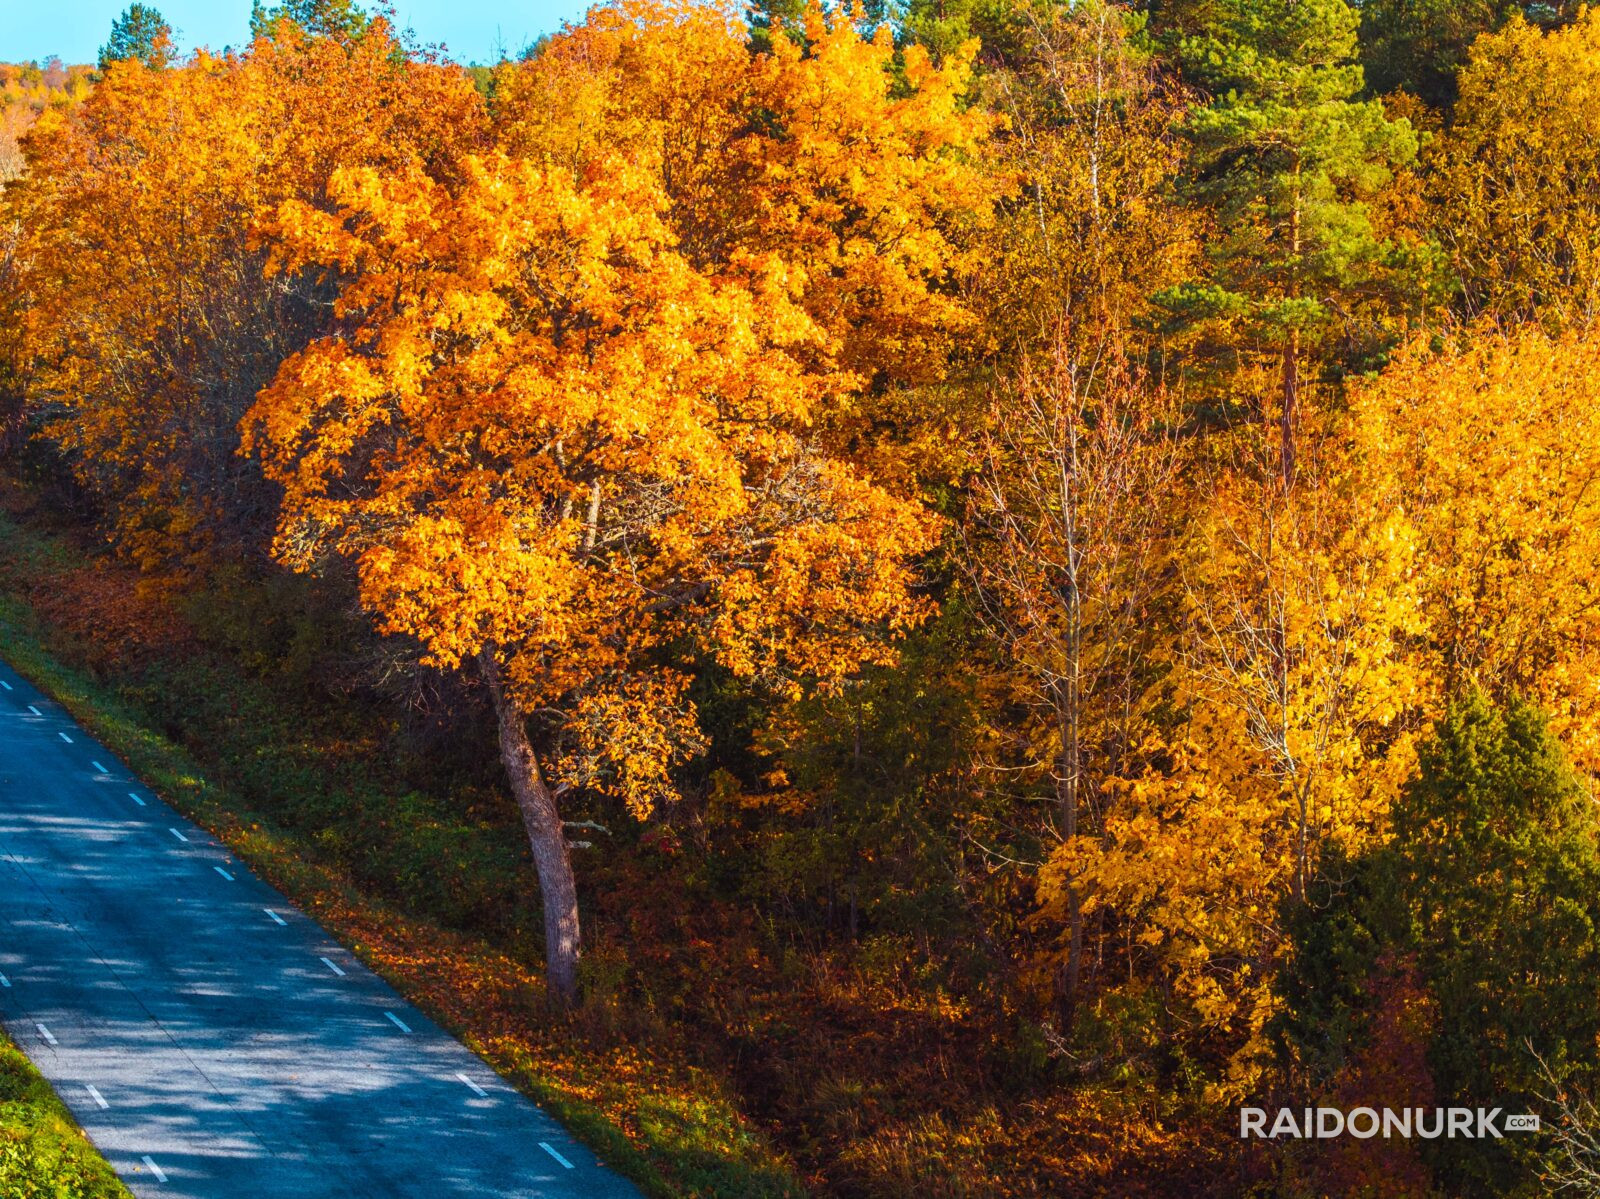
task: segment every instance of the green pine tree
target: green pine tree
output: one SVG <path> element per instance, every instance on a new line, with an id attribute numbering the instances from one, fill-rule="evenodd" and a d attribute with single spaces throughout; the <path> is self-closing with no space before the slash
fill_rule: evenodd
<path id="1" fill-rule="evenodd" d="M 749 6 L 747 15 L 752 50 L 759 53 L 771 53 L 774 34 L 780 32 L 792 40 L 799 40 L 801 19 L 805 11 L 805 0 L 757 0 Z"/>
<path id="2" fill-rule="evenodd" d="M 1367 202 L 1417 150 L 1416 135 L 1405 120 L 1389 120 L 1377 101 L 1360 101 L 1364 76 L 1356 61 L 1358 15 L 1345 0 L 1217 0 L 1204 32 L 1183 38 L 1178 48 L 1187 76 L 1213 98 L 1192 108 L 1186 127 L 1194 152 L 1187 186 L 1191 199 L 1210 208 L 1216 219 L 1207 275 L 1156 296 L 1175 330 L 1191 330 L 1235 358 L 1264 353 L 1277 363 L 1280 386 L 1281 469 L 1285 488 L 1292 486 L 1297 406 L 1306 356 L 1321 357 L 1336 331 L 1353 323 L 1355 312 L 1385 275 L 1387 249 L 1373 227 Z"/>
<path id="3" fill-rule="evenodd" d="M 1453 705 L 1419 753 L 1419 771 L 1394 806 L 1392 843 L 1354 862 L 1332 856 L 1323 863 L 1320 882 L 1285 922 L 1295 951 L 1276 988 L 1286 1005 L 1274 1031 L 1297 1086 L 1325 1093 L 1364 1044 L 1367 1021 L 1385 985 L 1383 961 L 1410 963 L 1434 1007 L 1426 1060 L 1438 1106 L 1501 1108 L 1505 1112 L 1539 1111 L 1550 1086 L 1572 1082 L 1593 1089 L 1600 1019 L 1600 826 L 1594 800 L 1574 773 L 1537 707 L 1514 699 L 1501 710 L 1476 693 Z M 1443 1194 L 1489 1197 L 1537 1194 L 1538 1140 L 1511 1136 L 1498 1140 L 1439 1140 L 1423 1145 Z"/>
<path id="4" fill-rule="evenodd" d="M 138 59 L 153 69 L 164 67 L 172 58 L 172 29 L 155 8 L 135 3 L 114 19 L 107 43 L 100 48 L 97 65 L 103 73 L 114 62 Z"/>
<path id="5" fill-rule="evenodd" d="M 328 37 L 345 42 L 361 38 L 372 20 L 353 0 L 286 0 L 269 8 L 259 0 L 253 0 L 250 22 L 252 38 L 269 37 L 279 22 L 287 20 L 311 36 Z"/>
<path id="6" fill-rule="evenodd" d="M 1600 1023 L 1600 826 L 1593 799 L 1573 772 L 1538 708 L 1515 700 L 1500 712 L 1476 694 L 1454 707 L 1421 754 L 1419 777 L 1408 787 L 1394 813 L 1397 889 L 1425 982 L 1439 1009 L 1429 1060 L 1441 1104 L 1502 1106 L 1508 1111 L 1535 1110 L 1545 1085 L 1539 1059 L 1559 1078 L 1594 1072 Z M 1440 1181 L 1468 1194 L 1504 1196 L 1532 1182 L 1531 1144 L 1512 1139 L 1438 1146 Z"/>
<path id="7" fill-rule="evenodd" d="M 898 6 L 897 22 L 901 43 L 922 45 L 939 62 L 973 37 L 981 42 L 981 65 L 1014 64 L 1027 52 L 1028 33 L 1039 19 L 1048 24 L 1048 11 L 1072 8 L 1058 0 L 906 0 Z M 878 0 L 881 12 L 885 0 Z"/>

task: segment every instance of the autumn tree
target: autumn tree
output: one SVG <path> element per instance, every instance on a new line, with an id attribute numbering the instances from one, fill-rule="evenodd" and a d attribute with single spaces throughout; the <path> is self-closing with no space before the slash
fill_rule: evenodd
<path id="1" fill-rule="evenodd" d="M 1460 96 L 1451 125 L 1430 158 L 1436 234 L 1450 255 L 1467 316 L 1507 322 L 1536 319 L 1552 329 L 1591 327 L 1600 308 L 1600 150 L 1600 14 L 1588 10 L 1568 27 L 1547 32 L 1517 17 L 1502 32 L 1479 39 L 1460 78 Z"/>
<path id="2" fill-rule="evenodd" d="M 1184 155 L 1170 128 L 1183 109 L 1183 94 L 1158 70 L 1139 17 L 1112 4 L 1006 6 L 1001 47 L 986 45 L 978 95 L 1008 120 L 990 148 L 994 173 L 1012 184 L 991 226 L 978 233 L 985 266 L 972 283 L 988 337 L 961 363 L 967 373 L 954 395 L 923 389 L 920 407 L 947 413 L 950 472 L 967 495 L 963 526 L 964 601 L 978 614 L 979 676 L 986 705 L 986 749 L 975 765 L 985 792 L 1009 800 L 1003 816 L 990 805 L 969 841 L 999 875 L 1037 895 L 1023 967 L 1053 1007 L 1052 1026 L 1071 1029 L 1087 981 L 1085 964 L 1103 961 L 1102 945 L 1086 925 L 1082 860 L 1098 843 L 1114 780 L 1145 741 L 1152 679 L 1161 673 L 1159 595 L 1169 592 L 1156 565 L 1171 553 L 1165 521 L 1177 515 L 1175 424 L 1183 418 L 1172 396 L 1140 373 L 1152 347 L 1147 324 L 1151 293 L 1184 278 L 1195 267 L 1195 225 L 1166 204 Z M 923 5 L 912 35 L 933 42 L 957 26 L 998 27 L 991 7 Z"/>
<path id="3" fill-rule="evenodd" d="M 1018 379 L 996 388 L 967 534 L 972 587 L 980 615 L 995 637 L 1004 680 L 996 690 L 1026 713 L 1015 733 L 1022 746 L 1011 756 L 1048 787 L 1047 851 L 1038 890 L 1049 909 L 1059 909 L 1066 935 L 1056 983 L 1056 1005 L 1063 1024 L 1070 1025 L 1083 974 L 1085 864 L 1099 856 L 1105 814 L 1118 778 L 1137 770 L 1134 759 L 1152 732 L 1151 720 L 1164 647 L 1157 613 L 1170 594 L 1169 573 L 1180 458 L 1171 425 L 1177 407 L 1157 388 L 1143 388 L 1114 362 L 1103 379 L 1060 344 L 1043 366 L 1025 365 Z"/>
<path id="4" fill-rule="evenodd" d="M 992 144 L 996 172 L 1016 180 L 984 242 L 986 268 L 976 280 L 976 301 L 982 304 L 997 358 L 1013 366 L 1019 356 L 1065 353 L 1085 366 L 1104 357 L 1143 361 L 1150 351 L 1151 295 L 1179 283 L 1199 267 L 1197 228 L 1169 203 L 1184 162 L 1183 146 L 1171 130 L 1185 110 L 1185 95 L 1162 72 L 1150 50 L 1139 19 L 1110 3 L 1018 9 L 1014 61 L 986 73 L 980 83 L 983 101 L 1007 117 L 1007 131 Z"/>
<path id="5" fill-rule="evenodd" d="M 41 114 L 49 110 L 66 111 L 86 98 L 92 86 L 92 69 L 86 66 L 76 66 L 59 71 L 46 72 L 34 63 L 22 64 L 0 64 L 0 188 L 24 175 L 25 165 L 20 143 L 24 135 Z"/>
<path id="6" fill-rule="evenodd" d="M 436 663 L 474 666 L 494 703 L 502 755 L 540 876 L 552 997 L 570 1003 L 576 992 L 580 934 L 576 889 L 559 802 L 569 790 L 619 797 L 640 817 L 675 795 L 674 769 L 703 748 L 684 663 L 705 659 L 789 697 L 892 656 L 893 633 L 923 616 L 910 559 L 930 546 L 935 528 L 917 505 L 872 482 L 818 426 L 859 392 L 883 340 L 905 357 L 914 330 L 934 337 L 960 310 L 933 292 L 946 267 L 918 214 L 965 178 L 946 158 L 978 128 L 953 107 L 964 71 L 909 57 L 910 97 L 893 98 L 888 40 L 864 41 L 849 21 L 808 14 L 809 53 L 779 41 L 773 56 L 750 56 L 741 29 L 715 10 L 639 3 L 597 10 L 507 80 L 510 148 L 471 158 L 458 184 L 420 172 L 336 171 L 327 209 L 295 201 L 282 206 L 273 233 L 279 270 L 323 269 L 340 281 L 336 331 L 288 360 L 248 417 L 247 444 L 286 491 L 277 550 L 301 568 L 330 550 L 356 560 L 363 599 L 388 631 L 416 638 Z M 578 122 L 545 105 L 552 85 L 573 89 Z M 707 186 L 737 170 L 748 187 L 742 195 Z M 686 129 L 662 119 L 682 106 L 699 106 Z M 724 226 L 716 223 L 736 200 L 752 210 Z M 617 70 L 618 57 L 656 71 Z"/>
<path id="7" fill-rule="evenodd" d="M 171 28 L 156 9 L 135 2 L 114 20 L 107 42 L 100 49 L 98 58 L 99 68 L 103 72 L 114 63 L 135 59 L 151 69 L 159 69 L 167 65 L 173 57 Z"/>
<path id="8" fill-rule="evenodd" d="M 1403 513 L 1416 547 L 1415 568 L 1404 584 L 1419 608 L 1426 635 L 1410 645 L 1409 656 L 1448 693 L 1475 686 L 1502 704 L 1519 695 L 1547 710 L 1552 729 L 1584 773 L 1600 769 L 1600 707 L 1589 681 L 1600 668 L 1600 612 L 1596 566 L 1600 561 L 1600 502 L 1593 483 L 1600 474 L 1600 424 L 1591 397 L 1600 386 L 1600 349 L 1591 340 L 1524 329 L 1508 334 L 1481 328 L 1468 342 L 1437 351 L 1419 344 L 1400 356 L 1384 375 L 1351 398 L 1351 470 L 1362 483 L 1362 505 L 1370 515 Z"/>
<path id="9" fill-rule="evenodd" d="M 20 283 L 21 265 L 18 260 L 21 239 L 19 226 L 14 221 L 0 227 L 0 457 L 12 450 L 25 439 L 28 383 L 30 364 L 24 328 L 24 300 Z"/>
<path id="10" fill-rule="evenodd" d="M 888 28 L 865 34 L 849 11 L 826 16 L 815 3 L 805 11 L 802 38 L 777 37 L 772 54 L 750 55 L 746 32 L 715 5 L 630 0 L 597 8 L 586 22 L 554 39 L 534 61 L 504 65 L 497 86 L 497 128 L 513 155 L 548 158 L 580 174 L 594 157 L 621 153 L 655 176 L 673 206 L 671 217 L 683 253 L 700 268 L 717 271 L 748 249 L 771 253 L 792 265 L 806 312 L 828 332 L 834 364 L 873 384 L 930 382 L 943 378 L 957 332 L 972 329 L 972 315 L 941 281 L 968 277 L 980 261 L 980 250 L 956 231 L 981 224 L 999 187 L 973 161 L 995 118 L 963 104 L 974 44 L 940 68 L 917 46 L 907 49 L 900 67 Z M 875 386 L 861 396 L 853 411 L 879 397 Z"/>
<path id="11" fill-rule="evenodd" d="M 1271 973 L 1288 946 L 1279 914 L 1302 905 L 1326 851 L 1357 858 L 1383 839 L 1415 764 L 1417 738 L 1444 715 L 1451 695 L 1475 689 L 1504 705 L 1524 696 L 1549 710 L 1549 728 L 1581 772 L 1594 772 L 1600 741 L 1593 693 L 1595 530 L 1593 482 L 1600 473 L 1600 441 L 1589 401 L 1599 360 L 1591 344 L 1526 330 L 1510 337 L 1482 330 L 1470 345 L 1437 351 L 1415 346 L 1355 394 L 1330 450 L 1337 471 L 1277 504 L 1273 488 L 1232 492 L 1250 472 L 1228 472 L 1228 490 L 1215 494 L 1189 566 L 1193 632 L 1176 686 L 1191 698 L 1188 723 L 1167 767 L 1135 781 L 1093 874 L 1108 900 L 1133 901 L 1148 914 L 1148 937 L 1172 955 L 1182 991 L 1202 986 L 1212 1012 L 1272 1014 Z M 1225 983 L 1216 961 L 1234 954 L 1249 968 Z M 1184 964 L 1213 963 L 1209 976 L 1187 979 Z"/>
<path id="12" fill-rule="evenodd" d="M 1416 539 L 1399 513 L 1366 508 L 1364 480 L 1334 457 L 1309 457 L 1301 484 L 1286 495 L 1265 462 L 1274 447 L 1258 442 L 1255 461 L 1238 462 L 1245 430 L 1232 445 L 1217 445 L 1195 462 L 1197 496 L 1190 532 L 1177 551 L 1180 626 L 1164 688 L 1173 718 L 1158 734 L 1140 769 L 1119 780 L 1098 854 L 1080 857 L 1089 904 L 1119 913 L 1188 1011 L 1234 1053 L 1217 1093 L 1237 1095 L 1254 1084 L 1265 1061 L 1265 1029 L 1277 1007 L 1272 984 L 1285 944 L 1279 912 L 1303 904 L 1324 851 L 1357 852 L 1383 835 L 1391 803 L 1414 766 L 1414 739 L 1436 693 L 1404 651 L 1424 628 L 1420 602 L 1408 584 L 1417 551 Z"/>
<path id="13" fill-rule="evenodd" d="M 394 59 L 394 41 L 377 31 L 352 48 L 318 38 L 261 39 L 246 54 L 155 71 L 136 59 L 118 63 L 79 109 L 46 115 L 29 138 L 31 169 L 27 184 L 6 194 L 22 230 L 30 339 L 41 366 L 35 396 L 45 408 L 48 436 L 64 450 L 75 476 L 103 506 L 112 539 L 121 552 L 148 569 L 190 568 L 208 557 L 260 554 L 270 534 L 272 498 L 253 464 L 237 457 L 237 421 L 282 360 L 322 325 L 331 295 L 310 278 L 265 278 L 256 222 L 288 197 L 321 195 L 335 166 L 365 163 L 389 169 L 414 159 L 446 171 L 455 146 L 471 143 L 485 127 L 481 101 L 453 67 Z"/>
<path id="14" fill-rule="evenodd" d="M 1228 360 L 1245 365 L 1275 359 L 1280 477 L 1286 491 L 1294 482 L 1297 411 L 1306 361 L 1321 362 L 1339 339 L 1360 353 L 1362 299 L 1383 287 L 1388 250 L 1367 205 L 1396 166 L 1410 161 L 1418 146 L 1406 120 L 1389 120 L 1379 102 L 1358 99 L 1364 81 L 1356 57 L 1357 12 L 1344 0 L 1221 0 L 1203 33 L 1184 39 L 1179 52 L 1188 77 L 1212 96 L 1193 108 L 1185 128 L 1194 148 L 1188 193 L 1214 216 L 1207 273 L 1159 294 L 1174 329 L 1201 335 Z"/>

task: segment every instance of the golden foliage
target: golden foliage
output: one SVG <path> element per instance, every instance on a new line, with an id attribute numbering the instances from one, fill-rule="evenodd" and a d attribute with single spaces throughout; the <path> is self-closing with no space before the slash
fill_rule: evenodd
<path id="1" fill-rule="evenodd" d="M 1286 897 L 1302 895 L 1321 848 L 1332 843 L 1354 849 L 1384 835 L 1388 804 L 1412 768 L 1416 711 L 1434 695 L 1404 650 L 1421 627 L 1419 604 L 1407 584 L 1416 552 L 1416 535 L 1394 514 L 1365 510 L 1359 478 L 1307 480 L 1288 497 L 1256 471 L 1230 471 L 1218 477 L 1184 553 L 1186 630 L 1166 683 L 1187 716 L 1172 734 L 1145 749 L 1152 767 L 1122 781 L 1103 842 L 1080 841 L 1067 861 L 1084 876 L 1094 903 L 1110 903 L 1132 919 L 1136 937 L 1162 962 L 1199 1022 L 1241 1046 L 1229 1086 L 1248 1087 L 1259 1033 L 1274 1008 L 1270 988 L 1279 941 L 1278 907 Z"/>
<path id="2" fill-rule="evenodd" d="M 1353 476 L 1360 479 L 1367 505 L 1405 523 L 1416 546 L 1407 588 L 1418 606 L 1424 638 L 1410 648 L 1418 667 L 1443 691 L 1473 683 L 1494 696 L 1520 695 L 1542 704 L 1574 762 L 1589 773 L 1600 769 L 1600 602 L 1600 415 L 1592 398 L 1600 391 L 1600 346 L 1591 340 L 1550 336 L 1528 329 L 1505 337 L 1483 329 L 1461 349 L 1434 356 L 1418 349 L 1403 357 L 1352 403 Z"/>
<path id="3" fill-rule="evenodd" d="M 1167 687 L 1188 715 L 1172 734 L 1146 746 L 1150 768 L 1108 785 L 1117 791 L 1102 837 L 1082 837 L 1044 867 L 1040 888 L 1051 896 L 1081 877 L 1087 911 L 1106 903 L 1130 920 L 1137 937 L 1161 963 L 1199 1022 L 1239 1045 L 1226 1093 L 1249 1087 L 1259 1067 L 1259 1034 L 1274 1005 L 1270 985 L 1283 944 L 1277 916 L 1284 898 L 1301 896 L 1321 850 L 1333 844 L 1353 853 L 1386 835 L 1389 807 L 1415 766 L 1415 741 L 1463 684 L 1536 698 L 1583 769 L 1600 768 L 1596 582 L 1600 556 L 1600 428 L 1591 398 L 1600 384 L 1600 352 L 1592 343 L 1529 332 L 1506 338 L 1484 331 L 1462 349 L 1436 354 L 1417 347 L 1354 396 L 1348 414 L 1324 440 L 1330 466 L 1286 498 L 1253 470 L 1234 467 L 1218 477 L 1184 555 L 1188 632 L 1176 646 Z"/>
<path id="4" fill-rule="evenodd" d="M 1450 252 L 1471 313 L 1499 320 L 1534 319 L 1553 327 L 1592 325 L 1600 305 L 1600 79 L 1600 12 L 1583 9 L 1571 24 L 1545 31 L 1515 15 L 1502 31 L 1480 37 L 1460 78 L 1460 97 L 1449 132 L 1436 142 L 1432 183 L 1436 232 Z"/>
<path id="5" fill-rule="evenodd" d="M 468 158 L 461 180 L 436 179 L 422 168 L 336 170 L 329 189 L 335 212 L 299 200 L 282 204 L 270 229 L 278 273 L 325 269 L 342 281 L 334 312 L 340 330 L 289 358 L 248 417 L 247 444 L 286 491 L 279 552 L 301 567 L 331 549 L 358 560 L 363 600 L 390 631 L 418 638 L 435 661 L 454 665 L 483 652 L 502 658 L 524 710 L 559 710 L 579 745 L 567 766 L 592 782 L 601 756 L 642 811 L 666 791 L 666 768 L 701 745 L 681 684 L 654 663 L 664 645 L 689 646 L 792 694 L 808 678 L 827 680 L 890 655 L 889 632 L 921 618 L 910 559 L 931 546 L 936 526 L 914 503 L 885 491 L 812 432 L 829 407 L 849 402 L 876 356 L 932 355 L 962 311 L 934 290 L 948 268 L 931 213 L 940 204 L 981 207 L 983 195 L 957 195 L 963 172 L 946 160 L 981 129 L 953 107 L 962 69 L 913 68 L 911 100 L 889 99 L 888 45 L 812 13 L 813 53 L 751 58 L 736 28 L 709 9 L 630 3 L 600 10 L 505 79 L 505 148 Z M 759 104 L 784 131 L 704 141 L 680 173 L 673 106 L 688 103 L 710 128 L 748 125 Z M 743 219 L 718 225 L 731 194 L 746 208 Z M 577 89 L 574 108 L 555 107 L 555 87 Z M 713 224 L 722 232 L 715 247 L 695 237 Z M 715 185 L 694 183 L 694 169 L 719 173 Z"/>
<path id="6" fill-rule="evenodd" d="M 617 154 L 657 181 L 681 252 L 701 270 L 738 269 L 741 254 L 763 254 L 783 263 L 800 304 L 827 339 L 819 346 L 835 368 L 864 379 L 879 371 L 901 381 L 940 378 L 953 333 L 971 322 L 946 287 L 976 262 L 951 236 L 958 222 L 984 220 L 997 187 L 972 159 L 995 122 L 984 110 L 961 105 L 975 43 L 939 68 L 915 45 L 903 51 L 904 88 L 896 89 L 895 48 L 886 27 L 865 38 L 846 9 L 827 15 L 814 2 L 805 15 L 803 45 L 777 34 L 772 55 L 751 55 L 741 26 L 724 8 L 681 0 L 625 0 L 595 9 L 583 25 L 567 30 L 531 62 L 506 66 L 498 76 L 497 111 L 504 144 L 515 155 L 564 165 L 577 174 L 594 158 Z"/>
<path id="7" fill-rule="evenodd" d="M 236 456 L 238 418 L 276 366 L 323 318 L 315 287 L 304 280 L 264 277 L 255 223 L 285 198 L 321 196 L 336 166 L 363 163 L 388 171 L 414 159 L 440 163 L 484 126 L 478 98 L 457 71 L 394 58 L 395 43 L 380 29 L 351 49 L 321 39 L 260 40 L 239 57 L 199 57 L 181 68 L 153 70 L 135 60 L 114 64 L 85 104 L 45 115 L 28 138 L 31 178 L 10 196 L 25 234 L 22 250 L 41 395 L 57 415 L 49 431 L 70 456 L 80 480 L 113 507 L 114 541 L 133 560 L 151 569 L 203 555 L 216 540 L 240 536 L 238 522 L 271 502 Z"/>

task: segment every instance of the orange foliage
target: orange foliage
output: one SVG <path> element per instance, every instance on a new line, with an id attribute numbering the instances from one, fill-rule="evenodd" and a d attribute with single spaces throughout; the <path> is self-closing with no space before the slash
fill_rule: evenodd
<path id="1" fill-rule="evenodd" d="M 910 98 L 890 99 L 890 44 L 811 14 L 812 50 L 751 58 L 738 28 L 714 9 L 630 2 L 601 10 L 505 79 L 504 148 L 470 158 L 459 181 L 356 166 L 332 175 L 333 213 L 300 200 L 283 204 L 271 229 L 280 273 L 322 268 L 343 280 L 335 311 L 341 330 L 289 359 L 248 418 L 247 444 L 286 491 L 278 552 L 300 567 L 331 548 L 358 560 L 363 598 L 389 631 L 417 637 L 436 661 L 452 665 L 486 651 L 504 663 L 522 709 L 563 711 L 566 780 L 623 794 L 641 815 L 670 792 L 667 768 L 702 745 L 681 675 L 658 664 L 663 645 L 687 647 L 787 692 L 891 656 L 884 632 L 921 618 L 908 559 L 932 545 L 935 525 L 911 502 L 876 484 L 813 430 L 853 401 L 870 368 L 937 357 L 963 312 L 937 291 L 948 270 L 935 212 L 984 203 L 954 153 L 981 133 L 981 122 L 955 111 L 965 66 L 936 70 L 913 55 Z M 758 109 L 774 128 L 752 131 Z"/>
<path id="2" fill-rule="evenodd" d="M 516 155 L 559 163 L 576 172 L 607 154 L 619 154 L 657 181 L 681 252 L 699 268 L 714 272 L 738 265 L 741 255 L 760 252 L 782 262 L 803 307 L 827 338 L 824 347 L 835 366 L 863 379 L 878 371 L 903 381 L 941 377 L 951 335 L 971 322 L 946 285 L 977 264 L 954 235 L 963 222 L 985 222 L 999 186 L 971 161 L 996 121 L 980 108 L 962 108 L 975 42 L 936 68 L 920 46 L 903 50 L 905 88 L 895 86 L 895 50 L 887 25 L 869 39 L 859 32 L 859 13 L 808 8 L 801 45 L 777 33 L 772 55 L 751 55 L 741 26 L 723 8 L 679 0 L 622 0 L 592 11 L 586 23 L 566 32 L 533 61 L 503 68 L 497 90 L 498 121 L 505 144 Z"/>
<path id="3" fill-rule="evenodd" d="M 148 568 L 203 551 L 218 539 L 258 526 L 269 501 L 236 458 L 236 420 L 285 354 L 303 342 L 324 317 L 317 289 L 306 280 L 265 278 L 253 231 L 256 220 L 286 198 L 321 196 L 336 165 L 362 163 L 387 171 L 417 160 L 441 170 L 459 145 L 474 143 L 485 124 L 480 102 L 458 70 L 396 58 L 396 45 L 381 27 L 349 49 L 327 40 L 260 40 L 239 57 L 198 57 L 182 68 L 155 71 L 134 60 L 113 65 L 87 102 L 69 112 L 47 112 L 27 138 L 31 177 L 15 190 L 41 395 L 61 414 L 49 431 L 67 452 L 81 481 L 114 506 L 114 539 L 121 550 Z"/>

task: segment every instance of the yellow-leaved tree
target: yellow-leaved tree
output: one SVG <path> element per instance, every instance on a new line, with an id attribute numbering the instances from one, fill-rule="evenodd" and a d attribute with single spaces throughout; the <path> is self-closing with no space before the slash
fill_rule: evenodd
<path id="1" fill-rule="evenodd" d="M 938 289 L 947 273 L 935 211 L 985 203 L 982 182 L 952 160 L 980 129 L 953 104 L 966 68 L 908 64 L 912 100 L 893 96 L 892 46 L 813 13 L 811 54 L 750 55 L 742 28 L 719 9 L 627 2 L 558 37 L 509 89 L 506 148 L 470 158 L 459 182 L 410 171 L 339 170 L 324 205 L 284 204 L 272 231 L 280 271 L 320 268 L 338 282 L 334 332 L 288 360 L 246 419 L 246 443 L 285 490 L 277 551 L 299 568 L 331 550 L 356 561 L 362 599 L 387 631 L 416 638 L 436 663 L 474 666 L 493 697 L 503 758 L 529 839 L 542 892 L 551 996 L 568 1003 L 576 993 L 580 934 L 576 888 L 558 800 L 573 787 L 616 796 L 640 816 L 674 795 L 673 769 L 703 747 L 685 664 L 712 658 L 785 694 L 892 657 L 894 632 L 924 615 L 911 560 L 932 546 L 937 527 L 915 502 L 876 484 L 821 427 L 860 393 L 871 369 L 906 354 L 913 324 L 930 350 L 962 314 Z M 671 151 L 687 78 L 700 86 L 689 111 L 716 169 L 744 171 L 745 190 L 694 184 Z M 571 109 L 539 109 L 543 87 L 572 89 Z"/>
<path id="2" fill-rule="evenodd" d="M 1600 771 L 1600 507 L 1600 343 L 1570 335 L 1556 337 L 1526 328 L 1510 336 L 1482 328 L 1461 348 L 1434 355 L 1420 346 L 1402 356 L 1352 403 L 1352 445 L 1371 512 L 1400 514 L 1413 530 L 1416 563 L 1406 585 L 1415 595 L 1427 634 L 1409 650 L 1442 694 L 1473 687 L 1499 699 L 1519 696 L 1536 701 L 1550 714 L 1551 725 L 1581 770 Z"/>
<path id="3" fill-rule="evenodd" d="M 1471 315 L 1499 320 L 1537 320 L 1551 328 L 1591 326 L 1600 313 L 1600 11 L 1582 9 L 1570 25 L 1546 31 L 1516 15 L 1501 32 L 1480 36 L 1460 77 L 1460 95 L 1448 131 L 1438 139 L 1430 158 L 1437 235 L 1451 255 L 1466 305 Z"/>
<path id="4" fill-rule="evenodd" d="M 1183 720 L 1141 775 L 1117 780 L 1103 838 L 1053 862 L 1041 886 L 1051 896 L 1081 887 L 1086 912 L 1103 903 L 1125 916 L 1202 1025 L 1229 1034 L 1237 1047 L 1227 1088 L 1238 1094 L 1255 1078 L 1261 1029 L 1275 1007 L 1271 980 L 1284 948 L 1280 916 L 1285 904 L 1302 902 L 1321 853 L 1332 844 L 1352 853 L 1388 835 L 1390 807 L 1415 767 L 1415 741 L 1463 689 L 1535 699 L 1581 770 L 1600 772 L 1600 420 L 1592 398 L 1600 388 L 1600 344 L 1528 328 L 1509 336 L 1485 328 L 1440 353 L 1415 345 L 1353 395 L 1347 411 L 1321 440 L 1322 459 L 1288 498 L 1237 463 L 1217 475 L 1184 558 L 1189 630 L 1167 685 Z"/>
<path id="5" fill-rule="evenodd" d="M 1286 496 L 1272 478 L 1263 443 L 1253 457 L 1225 458 L 1209 480 L 1180 560 L 1184 626 L 1164 687 L 1180 722 L 1146 753 L 1146 769 L 1110 783 L 1118 798 L 1110 805 L 1104 837 L 1054 861 L 1042 885 L 1056 891 L 1077 875 L 1088 909 L 1104 903 L 1122 915 L 1201 1029 L 1226 1036 L 1236 1048 L 1225 1091 L 1248 1089 L 1259 1067 L 1260 1034 L 1275 1005 L 1271 984 L 1281 950 L 1280 907 L 1303 899 L 1322 850 L 1331 843 L 1355 849 L 1385 835 L 1389 803 L 1411 771 L 1418 714 L 1434 696 L 1430 675 L 1407 652 L 1426 620 L 1413 587 L 1417 537 L 1401 513 L 1371 507 L 1363 477 L 1341 456 L 1310 455 L 1297 488 Z"/>

